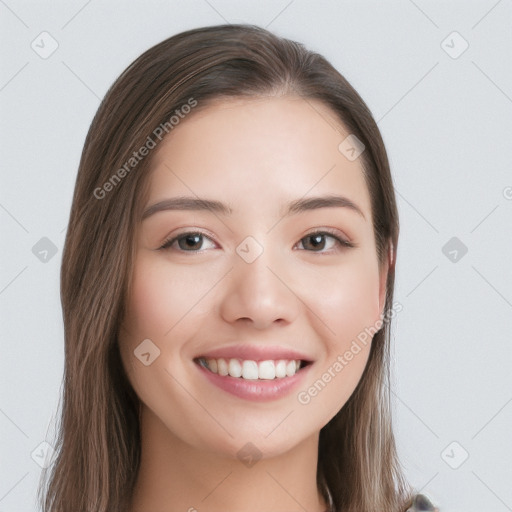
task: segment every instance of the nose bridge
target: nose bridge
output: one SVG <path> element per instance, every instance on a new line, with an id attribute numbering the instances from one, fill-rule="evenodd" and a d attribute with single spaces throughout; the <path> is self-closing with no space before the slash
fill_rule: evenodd
<path id="1" fill-rule="evenodd" d="M 237 249 L 237 254 L 239 258 L 235 263 L 235 271 L 237 278 L 236 286 L 240 291 L 242 295 L 249 295 L 244 299 L 258 298 L 261 305 L 274 303 L 278 296 L 282 295 L 284 291 L 284 285 L 275 275 L 276 270 L 272 271 L 270 269 L 277 269 L 281 267 L 277 259 L 276 251 L 266 245 L 266 247 L 254 240 L 249 239 L 242 242 Z"/>
<path id="2" fill-rule="evenodd" d="M 239 245 L 236 249 L 233 268 L 231 272 L 231 283 L 224 297 L 222 308 L 222 313 L 226 320 L 234 321 L 240 318 L 250 319 L 259 327 L 267 326 L 277 320 L 291 322 L 296 316 L 298 307 L 297 298 L 294 294 L 286 285 L 287 279 L 285 270 L 286 266 L 285 262 L 279 259 L 280 251 L 264 246 L 264 242 L 248 236 Z"/>

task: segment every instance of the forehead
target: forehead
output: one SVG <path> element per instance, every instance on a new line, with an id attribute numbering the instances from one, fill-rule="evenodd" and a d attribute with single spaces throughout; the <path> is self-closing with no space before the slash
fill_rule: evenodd
<path id="1" fill-rule="evenodd" d="M 239 98 L 218 100 L 186 116 L 159 144 L 153 156 L 149 187 L 149 204 L 168 198 L 171 195 L 193 195 L 218 199 L 231 205 L 234 211 L 254 209 L 260 210 L 271 205 L 276 206 L 309 195 L 341 194 L 356 202 L 367 218 L 371 217 L 369 196 L 364 178 L 361 159 L 349 160 L 339 148 L 340 143 L 350 134 L 331 109 L 319 101 L 293 96 L 277 97 Z"/>

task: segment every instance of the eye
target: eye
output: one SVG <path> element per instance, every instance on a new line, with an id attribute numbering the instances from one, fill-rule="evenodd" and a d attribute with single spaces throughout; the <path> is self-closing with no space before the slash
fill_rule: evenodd
<path id="1" fill-rule="evenodd" d="M 350 242 L 331 232 L 325 230 L 323 231 L 317 231 L 310 233 L 301 239 L 299 242 L 304 248 L 310 252 L 320 252 L 318 253 L 328 252 L 337 246 L 338 251 L 344 248 L 349 248 L 356 247 L 355 243 Z M 211 238 L 201 232 L 185 232 L 165 240 L 163 244 L 159 249 L 162 250 L 171 250 L 176 243 L 178 248 L 174 248 L 179 252 L 202 252 L 201 249 L 205 240 L 209 240 L 213 243 Z M 330 244 L 326 243 L 326 238 L 332 241 Z"/>
<path id="2" fill-rule="evenodd" d="M 169 239 L 165 240 L 163 244 L 159 249 L 163 250 L 167 250 L 172 248 L 176 241 L 179 248 L 178 251 L 189 252 L 202 252 L 198 250 L 196 250 L 201 248 L 205 239 L 212 240 L 204 234 L 200 232 L 185 232 Z"/>
<path id="3" fill-rule="evenodd" d="M 340 250 L 343 248 L 351 248 L 357 246 L 353 243 L 348 241 L 328 231 L 318 231 L 310 233 L 300 240 L 299 244 L 300 243 L 304 246 L 308 246 L 313 248 L 312 252 L 326 252 L 322 250 L 328 245 L 327 249 L 331 249 L 336 246 Z M 334 241 L 327 245 L 325 241 L 326 237 Z M 303 244 L 305 240 L 307 243 Z"/>

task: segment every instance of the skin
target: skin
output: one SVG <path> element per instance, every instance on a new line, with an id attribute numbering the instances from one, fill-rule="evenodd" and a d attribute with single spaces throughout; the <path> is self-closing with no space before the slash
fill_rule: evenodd
<path id="1" fill-rule="evenodd" d="M 364 329 L 378 324 L 384 306 L 387 265 L 379 269 L 373 231 L 369 194 L 364 179 L 360 159 L 350 161 L 337 149 L 348 133 L 329 108 L 317 101 L 287 96 L 222 100 L 189 115 L 154 149 L 148 206 L 168 198 L 184 195 L 223 201 L 233 209 L 231 216 L 205 211 L 161 211 L 147 218 L 138 225 L 134 279 L 119 340 L 123 364 L 141 402 L 142 460 L 130 512 L 190 511 L 227 512 L 324 511 L 327 507 L 316 487 L 319 430 L 337 413 L 351 395 L 361 377 L 369 354 L 369 341 L 308 404 L 299 403 L 297 394 L 307 389 L 329 369 Z M 281 399 L 257 403 L 233 396 L 208 383 L 192 359 L 210 349 L 239 343 L 270 344 L 299 349 L 315 360 L 303 385 Z M 358 205 L 363 215 L 345 207 L 320 208 L 283 218 L 284 206 L 292 200 L 326 194 L 344 195 Z M 143 339 L 150 339 L 161 351 L 159 356 L 147 367 L 133 354 Z M 248 264 L 235 250 L 250 235 L 264 248 L 261 256 Z M 171 248 L 159 249 L 170 236 L 199 231 L 206 235 L 188 252 L 186 241 L 175 242 Z M 316 247 L 306 235 L 329 227 L 336 235 L 357 245 L 351 248 L 339 247 L 329 233 Z M 250 468 L 237 459 L 238 450 L 251 441 L 263 456 Z"/>

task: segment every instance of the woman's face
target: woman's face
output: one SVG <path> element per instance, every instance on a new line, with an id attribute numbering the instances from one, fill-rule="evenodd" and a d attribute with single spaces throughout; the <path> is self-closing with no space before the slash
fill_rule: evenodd
<path id="1" fill-rule="evenodd" d="M 154 150 L 148 207 L 180 199 L 171 209 L 152 209 L 139 225 L 133 283 L 120 336 L 121 357 L 131 382 L 147 411 L 167 428 L 171 437 L 198 449 L 234 457 L 249 441 L 266 457 L 278 455 L 316 435 L 347 401 L 359 381 L 368 358 L 371 341 L 368 330 L 378 326 L 384 302 L 386 269 L 379 274 L 369 198 L 360 160 L 342 143 L 348 135 L 330 110 L 320 102 L 293 97 L 224 100 L 187 116 Z M 342 198 L 328 204 L 318 197 Z M 198 200 L 215 202 L 206 209 Z"/>

